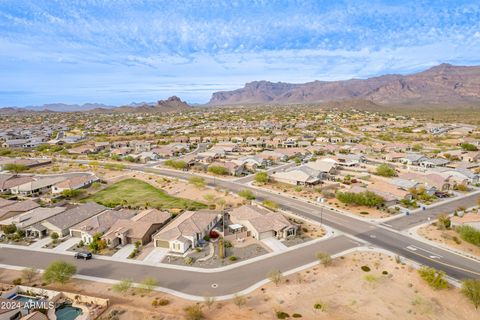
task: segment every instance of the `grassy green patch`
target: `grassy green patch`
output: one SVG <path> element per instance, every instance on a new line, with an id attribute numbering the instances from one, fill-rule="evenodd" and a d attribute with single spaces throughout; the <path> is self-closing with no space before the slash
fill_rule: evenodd
<path id="1" fill-rule="evenodd" d="M 129 206 L 133 208 L 148 207 L 163 209 L 172 209 L 176 208 L 181 209 L 188 209 L 193 210 L 206 207 L 206 205 L 198 202 L 186 199 L 174 197 L 155 187 L 141 180 L 131 178 L 115 183 L 83 200 L 86 201 L 93 201 L 108 207 L 114 207 L 118 205 Z"/>

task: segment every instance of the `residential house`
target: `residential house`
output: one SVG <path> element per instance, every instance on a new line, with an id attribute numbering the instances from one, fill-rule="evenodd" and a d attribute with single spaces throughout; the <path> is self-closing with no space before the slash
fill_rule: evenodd
<path id="1" fill-rule="evenodd" d="M 31 210 L 36 208 L 40 206 L 38 203 L 32 200 L 26 200 L 22 201 L 11 201 L 13 202 L 8 201 L 8 204 L 4 205 L 2 204 L 0 208 L 0 220 L 3 220 L 20 214 Z"/>
<path id="2" fill-rule="evenodd" d="M 247 234 L 258 240 L 261 240 L 269 238 L 287 239 L 296 235 L 298 227 L 293 224 L 280 213 L 276 212 L 260 207 L 253 205 L 246 205 L 233 209 L 229 214 L 229 218 L 232 223 L 242 225 L 247 228 Z"/>
<path id="3" fill-rule="evenodd" d="M 37 196 L 44 193 L 51 191 L 51 187 L 56 184 L 66 179 L 67 177 L 59 176 L 57 177 L 50 177 L 34 178 L 37 180 L 32 181 L 10 188 L 10 193 L 24 196 Z"/>
<path id="4" fill-rule="evenodd" d="M 215 211 L 207 210 L 200 210 L 198 211 L 186 211 L 172 221 L 156 234 L 153 237 L 155 247 L 168 248 L 171 252 L 184 253 L 190 248 L 196 247 L 218 222 L 220 217 L 220 213 Z"/>
<path id="5" fill-rule="evenodd" d="M 309 186 L 317 184 L 321 182 L 319 177 L 321 174 L 320 172 L 307 166 L 298 166 L 300 167 L 295 167 L 283 172 L 276 172 L 271 175 L 271 177 L 274 181 L 287 184 L 294 185 L 304 185 Z"/>
<path id="6" fill-rule="evenodd" d="M 15 224 L 17 228 L 25 231 L 27 236 L 40 237 L 46 235 L 46 229 L 39 224 L 46 219 L 53 217 L 65 211 L 67 209 L 63 207 L 44 208 L 42 207 L 39 207 L 12 217 L 4 220 L 0 221 L 0 225 L 4 225 Z"/>
<path id="7" fill-rule="evenodd" d="M 134 243 L 138 241 L 143 245 L 146 244 L 152 240 L 152 235 L 162 228 L 171 218 L 171 214 L 165 211 L 161 211 L 156 209 L 148 209 L 141 212 L 129 219 L 120 219 L 114 222 L 112 226 L 106 231 L 102 237 L 102 239 L 106 240 L 108 246 L 112 248 L 120 245 L 121 246 Z"/>
<path id="8" fill-rule="evenodd" d="M 103 234 L 109 230 L 117 221 L 122 219 L 127 220 L 133 218 L 137 214 L 137 210 L 123 209 L 118 210 L 106 210 L 70 228 L 70 235 L 73 237 L 77 237 L 82 239 L 85 244 L 89 244 L 92 242 L 94 235 L 99 234 Z"/>
<path id="9" fill-rule="evenodd" d="M 66 190 L 76 190 L 90 186 L 93 183 L 99 180 L 95 175 L 91 174 L 81 174 L 83 175 L 78 175 L 70 177 L 53 185 L 52 188 L 52 194 L 59 194 Z"/>
<path id="10" fill-rule="evenodd" d="M 102 212 L 107 208 L 94 202 L 89 202 L 65 211 L 57 215 L 42 222 L 41 225 L 46 228 L 48 234 L 57 233 L 61 237 L 65 236 L 69 234 L 69 229 L 74 226 Z"/>
<path id="11" fill-rule="evenodd" d="M 9 192 L 11 188 L 24 184 L 28 182 L 34 181 L 33 177 L 31 176 L 26 175 L 6 174 L 0 174 L 0 192 L 2 193 Z"/>

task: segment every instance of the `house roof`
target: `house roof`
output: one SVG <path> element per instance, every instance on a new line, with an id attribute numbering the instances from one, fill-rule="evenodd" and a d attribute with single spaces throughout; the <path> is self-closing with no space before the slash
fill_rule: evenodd
<path id="1" fill-rule="evenodd" d="M 11 174 L 0 174 L 0 190 L 5 190 L 34 180 L 31 176 L 23 176 L 25 175 L 20 176 Z"/>
<path id="2" fill-rule="evenodd" d="M 321 159 L 314 162 L 310 162 L 305 165 L 317 171 L 324 172 L 330 172 L 336 165 L 336 161 L 332 159 L 330 160 L 325 159 Z"/>
<path id="3" fill-rule="evenodd" d="M 0 208 L 0 219 L 7 214 L 11 212 L 25 212 L 31 210 L 40 206 L 38 203 L 32 200 L 24 200 L 26 201 L 13 202 L 15 203 Z"/>
<path id="4" fill-rule="evenodd" d="M 230 213 L 230 217 L 241 223 L 243 221 L 248 221 L 257 232 L 261 233 L 263 232 L 274 231 L 278 232 L 288 227 L 292 227 L 293 225 L 282 214 L 260 207 L 252 205 L 246 205 L 233 209 Z"/>
<path id="5" fill-rule="evenodd" d="M 64 189 L 72 189 L 80 187 L 89 182 L 98 180 L 98 179 L 95 175 L 87 174 L 83 174 L 81 175 L 75 176 L 67 178 L 67 179 L 55 184 L 56 187 Z"/>
<path id="6" fill-rule="evenodd" d="M 88 202 L 66 211 L 47 220 L 48 223 L 62 230 L 66 229 L 83 221 L 107 209 L 105 207 L 94 202 Z"/>
<path id="7" fill-rule="evenodd" d="M 105 232 L 110 229 L 115 222 L 120 219 L 130 219 L 136 214 L 136 210 L 122 209 L 120 210 L 107 210 L 84 221 L 72 227 L 71 229 L 80 230 L 89 234 L 92 235 Z"/>
<path id="8" fill-rule="evenodd" d="M 216 219 L 220 213 L 216 211 L 206 210 L 200 210 L 198 211 L 188 211 L 184 212 L 167 225 L 154 236 L 155 239 L 170 241 L 178 239 L 185 239 L 186 236 L 193 237 L 196 233 L 200 233 L 204 231 L 210 223 Z"/>
<path id="9" fill-rule="evenodd" d="M 300 170 L 296 168 L 292 169 L 294 170 L 291 170 L 283 172 L 277 172 L 271 175 L 275 179 L 282 179 L 306 183 L 314 183 L 318 181 L 319 179 L 305 172 L 307 170 Z"/>
<path id="10" fill-rule="evenodd" d="M 32 191 L 52 186 L 53 185 L 66 179 L 66 177 L 62 177 L 58 176 L 60 177 L 50 177 L 42 178 L 19 185 L 17 187 L 20 192 L 32 192 Z"/>
<path id="11" fill-rule="evenodd" d="M 9 224 L 13 223 L 19 228 L 25 228 L 32 225 L 59 214 L 65 211 L 67 209 L 63 207 L 57 207 L 49 208 L 39 207 L 16 216 L 7 219 L 2 221 L 2 224 Z"/>

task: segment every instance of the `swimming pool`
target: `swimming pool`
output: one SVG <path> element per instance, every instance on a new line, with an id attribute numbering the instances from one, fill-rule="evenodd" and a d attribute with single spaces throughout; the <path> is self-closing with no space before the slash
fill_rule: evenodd
<path id="1" fill-rule="evenodd" d="M 29 296 L 21 295 L 16 295 L 11 298 L 13 300 L 14 300 L 26 303 L 39 302 L 37 301 L 41 299 L 39 298 Z"/>
<path id="2" fill-rule="evenodd" d="M 58 320 L 73 320 L 75 319 L 82 314 L 82 310 L 79 308 L 74 307 L 70 304 L 65 303 L 56 308 L 55 314 Z"/>

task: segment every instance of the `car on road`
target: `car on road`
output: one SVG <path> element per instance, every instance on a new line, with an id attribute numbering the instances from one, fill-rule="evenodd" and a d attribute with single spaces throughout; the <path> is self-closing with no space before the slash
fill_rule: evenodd
<path id="1" fill-rule="evenodd" d="M 92 253 L 88 252 L 76 252 L 74 256 L 77 259 L 83 259 L 87 260 L 93 258 Z"/>

